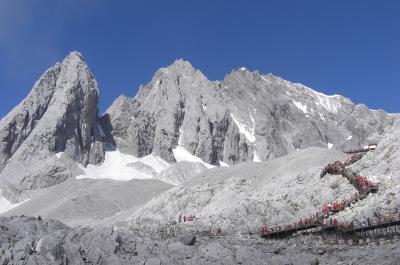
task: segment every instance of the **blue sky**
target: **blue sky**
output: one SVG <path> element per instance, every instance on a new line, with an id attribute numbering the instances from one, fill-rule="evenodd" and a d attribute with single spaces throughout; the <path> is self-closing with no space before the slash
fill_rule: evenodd
<path id="1" fill-rule="evenodd" d="M 194 67 L 198 68 L 211 80 L 221 79 L 233 69 L 243 66 L 266 73 L 271 72 L 288 80 L 302 83 L 326 94 L 341 94 L 352 99 L 356 103 L 364 103 L 375 110 L 381 108 L 390 112 L 400 112 L 400 1 L 338 0 L 306 0 L 302 1 L 288 0 L 269 1 L 265 0 L 228 1 L 222 0 L 206 1 L 178 0 L 142 1 L 70 0 L 66 1 L 52 0 L 0 0 L 0 118 L 27 95 L 34 83 L 46 69 L 64 58 L 71 50 L 81 51 L 99 83 L 101 94 L 100 110 L 104 111 L 119 94 L 134 96 L 141 83 L 146 84 L 158 68 L 171 64 L 175 59 L 182 58 L 191 62 Z"/>

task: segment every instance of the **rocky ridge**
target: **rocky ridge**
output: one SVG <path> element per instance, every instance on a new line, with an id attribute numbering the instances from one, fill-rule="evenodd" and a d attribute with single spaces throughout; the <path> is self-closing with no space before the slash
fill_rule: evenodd
<path id="1" fill-rule="evenodd" d="M 340 248 L 326 245 L 317 239 L 293 238 L 283 244 L 263 241 L 257 236 L 259 227 L 289 223 L 320 210 L 321 205 L 346 198 L 356 190 L 344 178 L 331 175 L 321 179 L 320 172 L 328 163 L 349 157 L 341 152 L 371 142 L 379 142 L 378 148 L 353 165 L 352 169 L 379 183 L 380 190 L 337 215 L 340 220 L 352 220 L 380 212 L 396 211 L 399 201 L 398 191 L 399 153 L 399 116 L 371 110 L 363 105 L 356 105 L 342 96 L 326 96 L 302 85 L 292 83 L 270 74 L 265 75 L 242 68 L 233 71 L 221 81 L 211 81 L 187 62 L 180 60 L 158 71 L 149 84 L 142 86 L 134 98 L 120 96 L 101 118 L 97 115 L 99 93 L 95 79 L 79 53 L 73 52 L 60 63 L 51 68 L 41 77 L 25 100 L 0 121 L 0 193 L 13 201 L 29 200 L 1 216 L 32 215 L 41 218 L 21 217 L 0 217 L 0 264 L 213 264 L 263 264 L 267 259 L 270 264 L 317 264 L 320 258 L 327 264 L 351 261 L 356 264 L 397 264 L 397 245 Z M 136 171 L 155 179 L 96 179 L 97 172 L 109 165 L 107 174 L 115 172 L 113 167 L 123 168 L 123 173 Z M 178 215 L 197 215 L 193 222 L 177 223 Z M 61 220 L 74 228 L 53 220 L 43 220 L 41 217 Z M 227 163 L 232 167 L 214 167 Z M 222 236 L 214 237 L 221 228 Z M 4 199 L 0 195 L 0 211 Z"/>
<path id="2" fill-rule="evenodd" d="M 393 116 L 386 114 L 383 110 L 377 111 L 370 110 L 364 105 L 355 105 L 348 99 L 338 95 L 326 96 L 300 84 L 295 84 L 270 74 L 265 75 L 242 68 L 233 71 L 225 77 L 223 81 L 209 81 L 200 71 L 193 68 L 189 62 L 178 60 L 171 65 L 156 72 L 150 83 L 142 87 L 134 98 L 120 96 L 107 111 L 107 119 L 118 148 L 132 154 L 139 156 L 148 154 L 153 152 L 169 162 L 175 162 L 173 150 L 180 146 L 209 164 L 218 164 L 222 161 L 231 165 L 246 161 L 265 161 L 287 154 L 292 151 L 310 146 L 328 147 L 343 151 L 352 149 L 373 142 L 379 141 L 381 134 L 393 123 Z"/>
<path id="3" fill-rule="evenodd" d="M 48 187 L 61 182 L 74 175 L 77 170 L 74 162 L 80 163 L 84 165 L 101 163 L 104 156 L 104 149 L 102 141 L 102 132 L 97 115 L 98 109 L 99 92 L 96 81 L 79 53 L 73 52 L 67 56 L 64 60 L 48 70 L 35 84 L 31 92 L 25 100 L 0 121 L 0 181 L 5 188 L 3 192 L 12 191 L 17 194 L 24 190 Z M 62 158 L 55 155 L 62 152 L 64 154 Z"/>
<path id="4" fill-rule="evenodd" d="M 362 105 L 354 105 L 350 100 L 340 96 L 326 96 L 299 84 L 294 84 L 270 74 L 265 75 L 242 68 L 233 71 L 221 81 L 210 81 L 188 62 L 179 59 L 166 68 L 158 70 L 149 84 L 142 86 L 134 98 L 122 96 L 117 99 L 102 117 L 98 117 L 99 92 L 96 81 L 79 52 L 72 52 L 61 62 L 50 68 L 36 83 L 25 100 L 0 121 L 0 186 L 3 195 L 14 201 L 25 197 L 24 192 L 57 184 L 83 173 L 79 165 L 98 164 L 104 161 L 106 149 L 122 151 L 140 158 L 152 154 L 170 162 L 177 162 L 177 151 L 200 159 L 206 165 L 236 164 L 247 161 L 265 161 L 285 155 L 295 150 L 313 146 L 329 147 L 339 150 L 352 148 L 371 141 L 379 141 L 380 136 L 393 121 L 394 117 L 382 111 L 373 111 Z M 154 175 L 153 169 L 147 168 L 148 174 Z"/>

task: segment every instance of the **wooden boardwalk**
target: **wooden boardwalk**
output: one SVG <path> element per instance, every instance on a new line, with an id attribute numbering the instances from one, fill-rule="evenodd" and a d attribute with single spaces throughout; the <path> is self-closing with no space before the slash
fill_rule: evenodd
<path id="1" fill-rule="evenodd" d="M 350 236 L 355 234 L 360 233 L 393 227 L 397 234 L 397 226 L 400 226 L 400 214 L 398 214 L 397 218 L 391 217 L 386 219 L 374 221 L 369 223 L 369 225 L 367 221 L 363 223 L 359 223 L 355 225 L 354 223 L 347 223 L 337 222 L 334 224 L 324 223 L 321 221 L 317 221 L 313 223 L 301 225 L 293 227 L 285 227 L 281 229 L 274 229 L 270 231 L 265 230 L 261 232 L 261 237 L 269 239 L 282 239 L 290 237 L 300 232 L 317 233 L 331 232 L 336 233 L 342 235 L 348 235 Z"/>
<path id="2" fill-rule="evenodd" d="M 321 177 L 328 173 L 329 174 L 342 174 L 359 192 L 356 197 L 346 201 L 346 203 L 339 203 L 339 208 L 331 207 L 324 207 L 321 213 L 317 213 L 311 217 L 296 223 L 282 226 L 278 226 L 271 228 L 261 227 L 261 237 L 269 239 L 281 239 L 290 237 L 303 232 L 311 233 L 334 234 L 342 236 L 350 236 L 362 233 L 368 234 L 368 231 L 373 231 L 373 234 L 377 230 L 393 227 L 396 234 L 397 234 L 397 226 L 400 226 L 400 218 L 399 209 L 396 210 L 396 217 L 391 214 L 386 214 L 384 218 L 380 218 L 373 220 L 369 218 L 362 223 L 356 221 L 349 223 L 339 222 L 335 219 L 329 218 L 329 214 L 334 214 L 343 210 L 352 204 L 367 197 L 371 193 L 376 193 L 378 190 L 378 186 L 374 185 L 364 177 L 359 176 L 354 172 L 346 168 L 343 163 L 337 161 L 333 164 L 329 164 L 322 172 Z M 355 157 L 352 157 L 347 165 L 359 160 L 359 156 Z M 361 188 L 361 178 L 364 178 L 364 183 Z M 367 182 L 369 185 L 365 185 Z"/>

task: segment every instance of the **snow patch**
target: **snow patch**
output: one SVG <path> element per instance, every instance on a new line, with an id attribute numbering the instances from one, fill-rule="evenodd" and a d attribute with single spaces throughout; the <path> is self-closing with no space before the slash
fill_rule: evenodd
<path id="1" fill-rule="evenodd" d="M 55 154 L 55 157 L 59 159 L 61 159 L 61 158 L 64 153 L 65 152 L 59 152 Z"/>
<path id="2" fill-rule="evenodd" d="M 258 156 L 255 150 L 253 157 L 253 162 L 262 162 L 262 161 Z"/>
<path id="3" fill-rule="evenodd" d="M 296 84 L 299 85 L 308 90 L 314 94 L 320 96 L 320 97 L 331 98 L 338 98 L 338 97 L 340 98 L 341 96 L 336 94 L 332 95 L 327 95 L 320 92 L 318 92 L 308 87 L 301 84 Z"/>
<path id="4" fill-rule="evenodd" d="M 341 105 L 340 103 L 336 102 L 330 98 L 325 97 L 325 98 L 318 95 L 319 100 L 320 101 L 316 104 L 321 105 L 326 109 L 331 112 L 337 113 L 339 108 Z"/>
<path id="5" fill-rule="evenodd" d="M 246 139 L 251 143 L 254 143 L 256 139 L 255 135 L 254 134 L 254 120 L 250 114 L 250 117 L 253 122 L 253 128 L 251 128 L 247 125 L 243 124 L 230 113 L 230 115 L 233 120 L 237 126 L 239 130 L 240 133 L 245 135 Z"/>
<path id="6" fill-rule="evenodd" d="M 222 167 L 229 167 L 229 164 L 226 163 L 222 161 L 217 161 L 219 162 L 219 166 Z"/>
<path id="7" fill-rule="evenodd" d="M 170 166 L 171 165 L 160 157 L 156 155 L 150 154 L 150 155 L 140 158 L 139 161 L 151 167 L 158 173 L 159 173 Z"/>
<path id="8" fill-rule="evenodd" d="M 245 67 L 241 67 L 240 70 L 243 71 L 247 70 L 247 68 Z"/>
<path id="9" fill-rule="evenodd" d="M 333 145 L 332 143 L 328 143 L 328 148 L 331 149 L 332 149 Z"/>
<path id="10" fill-rule="evenodd" d="M 307 109 L 307 105 L 303 105 L 301 102 L 293 101 L 294 105 L 299 109 L 305 113 L 308 113 Z"/>
<path id="11" fill-rule="evenodd" d="M 353 136 L 351 134 L 346 140 L 346 141 L 351 140 Z"/>
<path id="12" fill-rule="evenodd" d="M 253 128 L 254 127 L 255 121 L 252 115 L 250 113 L 249 115 L 251 120 L 253 124 Z"/>
<path id="13" fill-rule="evenodd" d="M 202 105 L 203 110 L 207 110 L 207 106 L 203 104 Z"/>
<path id="14" fill-rule="evenodd" d="M 200 158 L 192 154 L 182 146 L 177 146 L 176 148 L 172 149 L 175 159 L 178 162 L 184 161 L 193 162 L 198 162 L 203 164 L 208 168 L 212 168 L 216 167 L 212 165 L 205 162 Z"/>
<path id="15" fill-rule="evenodd" d="M 5 198 L 5 197 L 1 195 L 1 189 L 0 192 L 0 214 L 4 213 L 26 202 L 30 200 L 26 200 L 19 203 L 13 203 Z"/>
<path id="16" fill-rule="evenodd" d="M 180 145 L 181 146 L 183 142 L 183 129 L 181 128 L 179 128 L 179 134 L 178 145 Z"/>
<path id="17" fill-rule="evenodd" d="M 321 119 L 321 120 L 326 121 L 326 120 L 323 113 L 319 113 L 319 115 Z"/>
<path id="18" fill-rule="evenodd" d="M 341 107 L 341 101 L 342 97 L 341 96 L 336 94 L 334 95 L 327 95 L 316 91 L 308 87 L 301 84 L 294 84 L 310 92 L 311 92 L 311 96 L 313 97 L 315 102 L 317 106 L 321 106 L 325 108 L 326 110 L 330 112 L 337 113 L 339 108 Z"/>
<path id="19" fill-rule="evenodd" d="M 136 162 L 141 162 L 151 167 L 158 173 L 170 166 L 170 164 L 165 161 L 157 156 L 152 154 L 142 158 L 138 158 L 132 155 L 122 153 L 118 150 L 114 151 L 109 151 L 105 153 L 105 159 L 102 165 L 91 165 L 89 164 L 86 168 L 80 165 L 78 166 L 84 171 L 84 175 L 80 175 L 75 178 L 78 179 L 82 179 L 86 178 L 97 179 L 110 179 L 123 181 L 127 181 L 133 179 L 146 179 L 153 178 L 153 176 L 129 166 L 128 164 Z"/>

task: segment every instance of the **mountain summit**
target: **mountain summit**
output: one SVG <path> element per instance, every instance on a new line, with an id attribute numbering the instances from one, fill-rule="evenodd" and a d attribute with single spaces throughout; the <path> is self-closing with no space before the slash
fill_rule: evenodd
<path id="1" fill-rule="evenodd" d="M 104 152 L 101 140 L 101 130 L 97 118 L 98 109 L 99 91 L 97 87 L 97 83 L 80 53 L 72 52 L 61 62 L 48 69 L 35 84 L 29 95 L 0 122 L 0 182 L 17 191 L 47 187 L 61 182 L 73 175 L 70 168 L 60 161 L 56 154 L 64 154 L 69 160 L 86 165 L 90 163 L 99 163 L 103 160 Z"/>
<path id="2" fill-rule="evenodd" d="M 117 98 L 102 117 L 98 117 L 99 92 L 96 81 L 80 53 L 72 52 L 61 62 L 48 69 L 36 83 L 29 95 L 0 122 L 0 181 L 3 193 L 11 197 L 24 191 L 51 186 L 64 181 L 68 178 L 82 174 L 82 169 L 89 164 L 101 164 L 104 160 L 107 147 L 140 158 L 151 154 L 171 163 L 188 160 L 202 163 L 208 166 L 232 164 L 248 161 L 265 161 L 285 155 L 295 150 L 315 146 L 344 150 L 354 148 L 372 141 L 379 141 L 381 133 L 393 122 L 393 117 L 382 111 L 369 110 L 365 105 L 355 105 L 348 99 L 338 95 L 328 96 L 317 92 L 300 84 L 295 84 L 270 74 L 266 75 L 249 71 L 243 67 L 232 71 L 221 81 L 211 81 L 200 71 L 184 60 L 176 60 L 172 65 L 158 70 L 148 84 L 141 87 L 134 98 L 122 96 Z M 169 163 L 159 162 L 164 166 Z"/>
<path id="3" fill-rule="evenodd" d="M 182 148 L 206 162 L 212 164 L 223 162 L 230 164 L 246 161 L 264 161 L 284 155 L 294 150 L 314 146 L 326 147 L 342 150 L 352 149 L 368 143 L 378 141 L 385 128 L 392 123 L 392 117 L 383 111 L 371 111 L 364 105 L 355 105 L 348 99 L 338 95 L 330 96 L 325 95 L 300 84 L 295 84 L 270 74 L 266 75 L 249 71 L 244 67 L 234 70 L 221 81 L 211 82 L 199 71 L 193 68 L 190 63 L 178 59 L 171 65 L 157 71 L 150 83 L 142 87 L 134 98 L 122 97 L 116 100 L 106 113 L 111 122 L 112 134 L 118 148 L 134 155 L 145 155 L 152 152 L 171 162 L 175 161 L 175 154 Z"/>

